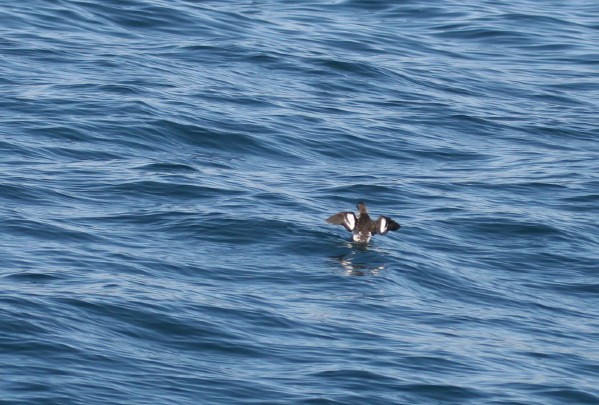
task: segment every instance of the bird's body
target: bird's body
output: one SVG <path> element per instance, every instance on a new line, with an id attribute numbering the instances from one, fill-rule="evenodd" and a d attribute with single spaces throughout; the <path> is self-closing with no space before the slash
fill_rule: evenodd
<path id="1" fill-rule="evenodd" d="M 358 212 L 357 216 L 351 211 L 337 213 L 326 219 L 327 223 L 344 226 L 347 231 L 352 232 L 352 241 L 364 243 L 368 242 L 374 234 L 379 234 L 383 235 L 390 231 L 394 231 L 400 228 L 399 224 L 390 218 L 385 216 L 381 216 L 374 222 L 370 217 L 366 205 L 362 202 L 357 203 Z"/>

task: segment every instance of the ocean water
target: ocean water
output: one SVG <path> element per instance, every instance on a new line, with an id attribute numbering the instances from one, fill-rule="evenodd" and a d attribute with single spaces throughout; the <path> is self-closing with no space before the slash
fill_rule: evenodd
<path id="1" fill-rule="evenodd" d="M 173 0 L 27 0 L 0 3 L 0 404 L 599 404 L 599 3 L 593 0 L 417 1 L 413 0 L 209 1 Z M 349 243 L 349 232 L 323 222 L 331 213 L 354 209 L 357 201 L 366 201 L 374 217 L 387 214 L 403 226 L 364 245 Z"/>

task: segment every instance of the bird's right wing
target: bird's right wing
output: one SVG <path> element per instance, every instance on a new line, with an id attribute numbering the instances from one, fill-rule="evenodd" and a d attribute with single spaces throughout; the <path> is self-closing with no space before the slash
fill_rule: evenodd
<path id="1" fill-rule="evenodd" d="M 395 231 L 399 229 L 401 227 L 399 223 L 395 222 L 394 220 L 389 217 L 384 216 L 380 216 L 376 222 L 376 233 L 378 233 L 382 235 L 386 234 L 388 231 Z"/>

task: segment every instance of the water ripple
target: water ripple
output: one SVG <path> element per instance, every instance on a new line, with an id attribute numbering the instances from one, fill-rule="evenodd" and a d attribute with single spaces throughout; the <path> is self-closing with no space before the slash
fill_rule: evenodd
<path id="1" fill-rule="evenodd" d="M 0 242 L 4 267 L 0 273 L 0 357 L 3 365 L 2 400 L 8 404 L 63 404 L 230 403 L 380 404 L 395 403 L 500 404 L 597 403 L 597 318 L 598 174 L 596 134 L 599 25 L 597 5 L 584 0 L 538 4 L 532 1 L 435 3 L 350 0 L 193 2 L 72 0 L 55 3 L 34 0 L 1 7 L 0 126 Z M 403 225 L 400 231 L 376 237 L 366 246 L 349 242 L 350 233 L 323 222 L 332 213 L 353 209 L 357 201 L 366 200 L 373 215 L 389 215 Z"/>

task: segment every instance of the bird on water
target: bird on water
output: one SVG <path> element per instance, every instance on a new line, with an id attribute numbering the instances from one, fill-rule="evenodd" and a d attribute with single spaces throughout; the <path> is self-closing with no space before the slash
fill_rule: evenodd
<path id="1" fill-rule="evenodd" d="M 370 217 L 367 208 L 364 202 L 357 203 L 358 215 L 350 211 L 337 213 L 326 219 L 326 222 L 335 225 L 341 225 L 348 231 L 353 233 L 352 237 L 353 241 L 365 243 L 369 241 L 373 235 L 378 234 L 383 235 L 390 231 L 397 231 L 401 225 L 389 217 L 385 216 L 381 216 L 374 222 Z"/>

